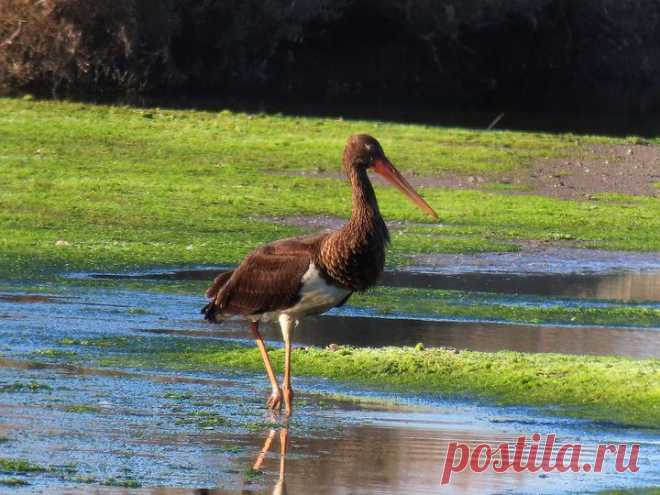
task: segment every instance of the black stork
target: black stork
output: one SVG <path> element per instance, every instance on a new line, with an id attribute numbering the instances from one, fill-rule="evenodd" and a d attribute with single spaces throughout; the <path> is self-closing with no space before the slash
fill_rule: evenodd
<path id="1" fill-rule="evenodd" d="M 293 392 L 291 386 L 291 349 L 294 329 L 303 316 L 320 314 L 345 303 L 353 292 L 366 290 L 377 282 L 384 269 L 385 249 L 389 241 L 388 230 L 380 213 L 375 194 L 367 173 L 371 169 L 395 186 L 422 210 L 437 219 L 437 215 L 386 157 L 379 142 L 369 135 L 359 134 L 349 137 L 343 153 L 343 168 L 352 186 L 352 214 L 347 223 L 340 229 L 315 235 L 284 239 L 267 244 L 250 253 L 235 270 L 219 274 L 207 292 L 209 302 L 202 310 L 206 320 L 216 323 L 231 316 L 241 316 L 249 320 L 252 334 L 260 351 L 272 389 L 267 405 L 269 409 L 280 409 L 284 399 L 286 415 L 291 415 Z M 280 388 L 259 329 L 259 322 L 278 320 L 281 327 L 285 348 L 285 364 L 283 382 Z"/>

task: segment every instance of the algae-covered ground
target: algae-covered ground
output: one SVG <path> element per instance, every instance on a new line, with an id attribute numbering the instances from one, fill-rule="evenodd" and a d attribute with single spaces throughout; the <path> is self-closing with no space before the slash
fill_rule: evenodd
<path id="1" fill-rule="evenodd" d="M 5 277 L 36 277 L 47 271 L 73 269 L 106 269 L 128 266 L 235 262 L 259 243 L 299 232 L 301 229 L 270 222 L 264 217 L 295 215 L 329 215 L 345 217 L 350 212 L 349 188 L 338 176 L 341 152 L 347 135 L 366 131 L 379 138 L 392 161 L 405 173 L 423 177 L 449 173 L 486 175 L 523 170 L 538 158 L 569 155 L 578 142 L 616 142 L 611 138 L 543 133 L 471 130 L 456 128 L 260 114 L 152 109 L 0 98 L 0 269 Z M 401 262 L 411 253 L 517 250 L 517 240 L 568 242 L 582 246 L 660 251 L 660 199 L 651 197 L 602 195 L 589 202 L 567 201 L 502 190 L 495 192 L 422 187 L 423 194 L 440 214 L 441 222 L 432 222 L 391 188 L 377 187 L 381 209 L 387 220 L 409 221 L 394 234 L 390 262 Z"/>
<path id="2" fill-rule="evenodd" d="M 557 413 L 628 425 L 660 428 L 660 359 L 637 360 L 611 357 L 505 352 L 487 353 L 441 349 L 426 349 L 421 345 L 416 347 L 357 348 L 346 346 L 333 346 L 327 349 L 299 348 L 294 351 L 292 361 L 297 375 L 319 377 L 400 391 L 465 396 L 466 392 L 474 396 L 491 399 L 500 404 L 523 404 L 539 406 L 561 406 Z M 115 350 L 99 360 L 104 365 L 144 368 L 194 369 L 201 370 L 238 369 L 258 371 L 264 366 L 255 346 L 232 343 L 192 343 L 171 338 L 164 341 L 153 339 L 133 339 L 128 347 L 128 342 L 88 341 L 82 344 Z M 280 371 L 283 355 L 282 349 L 270 349 L 274 365 Z M 62 344 L 81 345 L 79 341 L 71 340 Z"/>

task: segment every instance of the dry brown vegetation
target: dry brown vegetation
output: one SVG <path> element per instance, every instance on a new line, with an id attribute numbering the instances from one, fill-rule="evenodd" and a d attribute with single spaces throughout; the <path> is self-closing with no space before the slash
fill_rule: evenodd
<path id="1" fill-rule="evenodd" d="M 93 6 L 87 0 L 5 0 L 0 6 L 0 54 L 0 80 L 6 88 L 29 88 L 37 91 L 59 93 L 71 91 L 82 92 L 100 92 L 111 89 L 144 90 L 148 82 L 159 77 L 152 71 L 162 71 L 161 78 L 166 72 L 170 40 L 167 27 L 170 21 L 166 13 L 159 16 L 158 1 L 106 0 L 93 1 Z"/>

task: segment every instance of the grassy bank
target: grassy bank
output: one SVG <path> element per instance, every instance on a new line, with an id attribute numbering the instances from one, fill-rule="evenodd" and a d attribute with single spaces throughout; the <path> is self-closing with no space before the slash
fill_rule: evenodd
<path id="1" fill-rule="evenodd" d="M 255 245 L 302 230 L 269 222 L 268 215 L 349 215 L 349 187 L 337 176 L 341 151 L 347 135 L 366 131 L 378 137 L 392 160 L 407 174 L 432 175 L 451 173 L 486 175 L 515 171 L 542 157 L 569 154 L 577 141 L 573 135 L 473 130 L 373 122 L 222 112 L 146 109 L 0 98 L 0 272 L 4 278 L 37 276 L 50 270 L 85 269 L 115 269 L 127 266 L 236 262 Z M 468 252 L 517 249 L 513 241 L 530 239 L 567 240 L 591 247 L 660 250 L 660 200 L 652 198 L 602 196 L 600 201 L 584 203 L 535 196 L 426 187 L 422 192 L 441 215 L 441 223 L 432 223 L 390 188 L 377 187 L 383 214 L 390 220 L 412 220 L 394 235 L 390 263 L 401 262 L 412 252 Z M 613 140 L 580 136 L 581 142 Z"/>
<path id="2" fill-rule="evenodd" d="M 304 348 L 296 349 L 293 354 L 294 373 L 298 376 L 313 376 L 399 391 L 475 397 L 507 405 L 551 406 L 549 412 L 624 424 L 655 428 L 660 428 L 660 359 L 636 360 L 614 357 L 574 356 L 551 354 L 532 354 L 513 352 L 488 353 L 467 351 L 458 352 L 441 348 L 425 349 L 419 344 L 415 349 L 394 347 L 377 349 L 342 347 L 335 349 Z M 206 370 L 233 369 L 261 371 L 263 366 L 257 348 L 232 343 L 191 341 L 183 339 L 133 339 L 130 344 L 123 340 L 111 341 L 106 339 L 98 343 L 105 351 L 100 363 L 110 366 Z M 283 350 L 271 350 L 275 368 L 280 369 L 283 358 Z M 61 343 L 70 347 L 95 345 L 95 341 L 80 342 L 69 340 Z"/>

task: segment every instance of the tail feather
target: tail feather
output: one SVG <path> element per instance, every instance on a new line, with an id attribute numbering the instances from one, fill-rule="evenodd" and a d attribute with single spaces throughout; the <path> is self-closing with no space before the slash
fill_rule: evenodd
<path id="1" fill-rule="evenodd" d="M 230 279 L 234 271 L 227 271 L 229 272 L 224 272 L 217 276 L 212 284 L 207 291 L 206 295 L 210 300 L 210 302 L 202 308 L 201 312 L 206 320 L 210 322 L 217 322 L 216 317 L 218 313 L 218 308 L 216 304 L 217 298 L 220 291 Z"/>
<path id="2" fill-rule="evenodd" d="M 204 316 L 205 320 L 209 321 L 210 322 L 216 322 L 216 313 L 217 313 L 215 305 L 215 301 L 211 301 L 206 305 L 202 308 L 201 312 Z"/>

